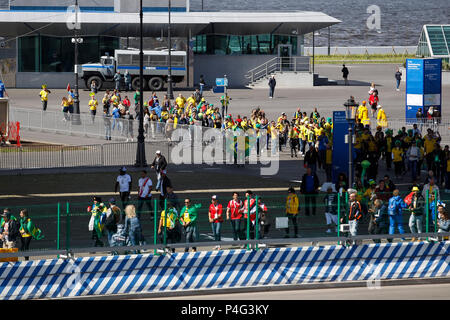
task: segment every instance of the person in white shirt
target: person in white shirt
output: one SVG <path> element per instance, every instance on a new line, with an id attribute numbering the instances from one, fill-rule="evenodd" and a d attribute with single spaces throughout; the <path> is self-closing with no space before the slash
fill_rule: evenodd
<path id="1" fill-rule="evenodd" d="M 141 173 L 141 177 L 138 181 L 138 206 L 137 215 L 138 219 L 140 219 L 143 207 L 146 205 L 148 210 L 147 212 L 149 213 L 151 219 L 153 219 L 153 215 L 151 215 L 152 209 L 151 199 L 152 195 L 151 193 L 152 189 L 152 181 L 147 175 L 147 171 L 142 169 Z"/>
<path id="2" fill-rule="evenodd" d="M 120 198 L 122 202 L 122 208 L 125 208 L 130 198 L 130 194 L 132 182 L 132 179 L 130 175 L 126 173 L 126 167 L 122 167 L 120 170 L 119 176 L 117 177 L 115 187 L 115 193 L 117 193 L 117 190 L 119 186 Z"/>

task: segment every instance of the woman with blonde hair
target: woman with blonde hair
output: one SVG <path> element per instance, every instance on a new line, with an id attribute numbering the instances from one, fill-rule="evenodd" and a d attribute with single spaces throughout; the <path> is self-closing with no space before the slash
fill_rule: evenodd
<path id="1" fill-rule="evenodd" d="M 131 246 L 133 246 L 140 245 L 143 241 L 141 225 L 139 220 L 136 214 L 136 207 L 133 205 L 127 205 L 125 208 L 125 231 L 127 234 L 129 238 Z"/>

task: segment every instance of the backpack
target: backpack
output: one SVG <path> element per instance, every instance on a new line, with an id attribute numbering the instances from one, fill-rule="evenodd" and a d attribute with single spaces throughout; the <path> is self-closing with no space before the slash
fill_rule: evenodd
<path id="1" fill-rule="evenodd" d="M 111 213 L 105 220 L 105 227 L 108 231 L 115 232 L 113 233 L 117 232 L 117 223 L 118 223 L 120 218 L 119 215 L 118 210 L 111 209 Z"/>
<path id="2" fill-rule="evenodd" d="M 400 204 L 397 198 L 391 198 L 389 201 L 388 213 L 390 216 L 394 216 L 400 213 Z"/>

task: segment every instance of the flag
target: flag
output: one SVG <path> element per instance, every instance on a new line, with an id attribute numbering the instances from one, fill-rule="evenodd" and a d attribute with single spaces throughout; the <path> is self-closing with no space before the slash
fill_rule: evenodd
<path id="1" fill-rule="evenodd" d="M 70 91 L 71 90 L 70 83 L 68 83 L 67 87 L 67 91 Z"/>

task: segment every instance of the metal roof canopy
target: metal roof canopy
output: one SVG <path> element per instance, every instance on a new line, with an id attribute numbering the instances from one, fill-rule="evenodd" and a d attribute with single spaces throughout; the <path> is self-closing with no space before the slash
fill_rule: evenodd
<path id="1" fill-rule="evenodd" d="M 300 35 L 308 33 L 340 23 L 341 21 L 323 13 L 319 12 L 291 11 L 287 12 L 275 11 L 270 12 L 264 11 L 247 12 L 239 11 L 222 11 L 218 12 L 175 12 L 171 14 L 171 33 L 173 37 L 186 37 L 190 35 L 207 34 L 248 35 L 264 34 L 293 35 Z M 74 32 L 67 27 L 67 21 L 71 21 L 71 16 L 67 13 L 29 12 L 0 12 L 0 23 L 1 37 L 15 37 L 34 34 L 57 36 L 70 36 Z M 135 37 L 139 35 L 139 13 L 93 13 L 81 12 L 78 17 L 81 24 L 80 34 L 86 36 L 98 35 L 124 37 Z M 144 13 L 144 37 L 161 37 L 161 30 L 166 30 L 168 22 L 168 13 L 155 12 Z"/>

